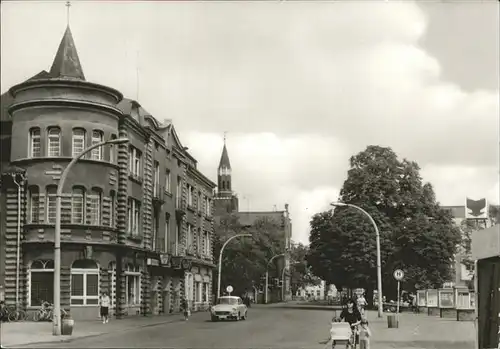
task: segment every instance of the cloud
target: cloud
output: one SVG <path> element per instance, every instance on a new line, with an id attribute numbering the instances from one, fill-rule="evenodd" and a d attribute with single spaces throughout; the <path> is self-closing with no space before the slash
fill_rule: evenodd
<path id="1" fill-rule="evenodd" d="M 421 9 L 411 2 L 335 2 L 145 3 L 110 4 L 74 3 L 71 25 L 80 57 L 88 80 L 111 86 L 140 101 L 157 119 L 172 118 L 184 144 L 189 146 L 204 173 L 214 180 L 222 146 L 222 132 L 229 131 L 228 148 L 234 175 L 233 188 L 240 193 L 241 209 L 268 210 L 289 203 L 294 223 L 294 238 L 306 243 L 309 212 L 321 209 L 336 197 L 346 175 L 349 157 L 372 143 L 391 147 L 399 154 L 421 164 L 423 177 L 434 184 L 438 198 L 443 204 L 461 204 L 467 194 L 498 201 L 498 170 L 499 90 L 464 91 L 458 84 L 443 80 L 441 63 L 420 45 L 430 23 Z M 64 30 L 65 12 L 60 4 L 26 5 L 9 2 L 2 7 L 2 90 L 49 66 Z"/>

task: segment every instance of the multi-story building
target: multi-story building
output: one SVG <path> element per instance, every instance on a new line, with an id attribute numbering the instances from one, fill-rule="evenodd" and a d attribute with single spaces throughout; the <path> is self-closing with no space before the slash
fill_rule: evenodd
<path id="1" fill-rule="evenodd" d="M 477 230 L 478 230 L 490 227 L 492 223 L 491 219 L 476 219 L 468 217 L 467 213 L 467 207 L 464 205 L 459 205 L 455 206 L 442 206 L 442 208 L 450 213 L 454 222 L 457 226 L 462 228 L 462 223 L 467 219 L 472 220 Z M 472 279 L 473 275 L 473 271 L 467 269 L 466 265 L 462 262 L 466 256 L 462 250 L 460 250 L 455 257 L 454 268 L 455 279 L 449 283 L 449 285 L 466 286 Z M 498 210 L 500 206 L 496 205 L 489 205 L 486 209 L 490 211 L 494 209 Z"/>
<path id="2" fill-rule="evenodd" d="M 54 236 L 56 213 L 56 189 L 63 170 L 74 157 L 91 145 L 113 138 L 128 138 L 128 143 L 96 148 L 77 162 L 68 175 L 62 193 L 61 256 L 61 304 L 75 318 L 94 318 L 98 313 L 98 297 L 104 290 L 112 296 L 112 312 L 119 317 L 126 315 L 177 312 L 182 298 L 186 298 L 193 310 L 207 307 L 211 298 L 212 256 L 212 194 L 216 185 L 197 170 L 197 162 L 181 143 L 171 122 L 161 124 L 136 101 L 126 99 L 115 89 L 85 80 L 69 26 L 65 32 L 49 72 L 44 71 L 12 88 L 2 98 L 2 174 L 0 210 L 2 214 L 0 224 L 2 236 L 0 282 L 4 285 L 6 304 L 18 304 L 27 310 L 36 309 L 44 301 L 53 301 L 54 249 Z"/>
<path id="3" fill-rule="evenodd" d="M 279 251 L 283 251 L 285 258 L 276 258 L 274 262 L 278 271 L 278 276 L 280 280 L 283 268 L 285 268 L 284 281 L 285 293 L 284 291 L 285 299 L 291 299 L 290 268 L 290 254 L 292 230 L 292 224 L 288 209 L 288 204 L 285 204 L 285 210 L 246 212 L 239 211 L 239 203 L 238 196 L 232 191 L 232 171 L 225 140 L 218 169 L 218 187 L 214 197 L 214 206 L 215 216 L 219 217 L 230 214 L 238 216 L 240 224 L 245 227 L 250 227 L 260 220 L 264 219 L 272 221 L 278 225 L 282 234 L 278 248 Z M 277 300 L 282 298 L 282 291 L 276 290 L 270 294 L 273 300 Z"/>

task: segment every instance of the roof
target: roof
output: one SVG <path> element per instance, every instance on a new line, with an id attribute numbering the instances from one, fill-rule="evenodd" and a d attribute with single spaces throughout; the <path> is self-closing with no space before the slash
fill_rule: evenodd
<path id="1" fill-rule="evenodd" d="M 222 168 L 226 168 L 231 169 L 228 153 L 225 142 L 224 144 L 219 165 L 219 169 Z"/>
<path id="2" fill-rule="evenodd" d="M 75 45 L 70 28 L 68 25 L 61 41 L 49 73 L 52 78 L 61 78 L 76 79 L 85 81 L 85 77 L 82 69 Z"/>

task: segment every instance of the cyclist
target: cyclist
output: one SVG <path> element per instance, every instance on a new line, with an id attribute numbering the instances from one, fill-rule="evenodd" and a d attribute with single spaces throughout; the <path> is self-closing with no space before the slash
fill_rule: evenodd
<path id="1" fill-rule="evenodd" d="M 339 318 L 343 321 L 348 322 L 353 332 L 355 344 L 358 342 L 358 335 L 356 332 L 356 327 L 361 323 L 362 317 L 359 311 L 356 306 L 355 302 L 352 298 L 347 301 L 347 307 L 343 309 L 341 313 Z"/>

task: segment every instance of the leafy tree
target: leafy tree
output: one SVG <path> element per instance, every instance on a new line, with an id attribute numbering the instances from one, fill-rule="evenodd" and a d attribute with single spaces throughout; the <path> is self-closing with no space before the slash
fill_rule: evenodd
<path id="1" fill-rule="evenodd" d="M 389 300 L 396 295 L 396 282 L 392 277 L 394 269 L 400 268 L 405 271 L 405 279 L 402 286 L 409 291 L 414 290 L 416 284 L 428 287 L 439 286 L 451 277 L 451 265 L 457 246 L 460 242 L 460 233 L 453 223 L 450 215 L 440 208 L 431 185 L 422 183 L 417 163 L 405 159 L 399 160 L 396 154 L 389 148 L 368 145 L 367 149 L 350 158 L 350 168 L 340 193 L 339 201 L 359 206 L 369 213 L 375 221 L 380 232 L 383 281 L 383 291 Z M 353 207 L 339 207 L 335 209 L 316 214 L 311 221 L 309 263 L 314 274 L 324 279 L 329 283 L 334 283 L 338 289 L 362 287 L 368 290 L 368 301 L 372 300 L 371 293 L 376 287 L 376 242 L 374 226 L 363 213 Z"/>
<path id="2" fill-rule="evenodd" d="M 241 225 L 236 215 L 228 215 L 222 218 L 215 224 L 214 249 L 214 257 L 218 264 L 219 253 L 226 240 L 237 234 L 251 234 L 253 238 L 247 237 L 235 238 L 225 247 L 222 260 L 221 294 L 229 284 L 234 288 L 233 294 L 237 295 L 241 294 L 259 284 L 261 278 L 265 273 L 268 259 L 279 250 L 280 242 L 279 234 L 281 228 L 278 223 L 268 219 L 259 219 L 250 227 L 245 227 Z M 217 269 L 213 279 L 213 289 L 217 291 Z"/>
<path id="3" fill-rule="evenodd" d="M 313 275 L 310 267 L 307 263 L 308 246 L 304 245 L 301 243 L 296 243 L 292 242 L 291 247 L 290 253 L 291 273 L 291 288 L 292 294 L 295 294 L 298 289 L 304 287 L 308 285 L 317 285 L 322 281 Z"/>

